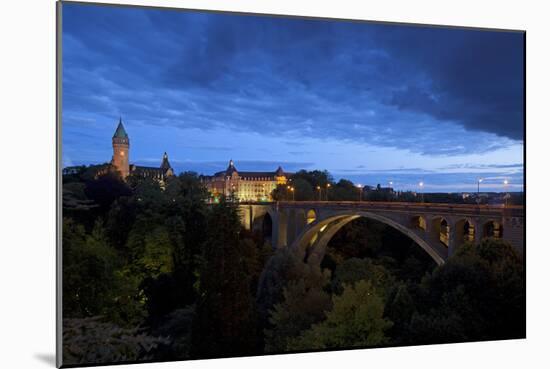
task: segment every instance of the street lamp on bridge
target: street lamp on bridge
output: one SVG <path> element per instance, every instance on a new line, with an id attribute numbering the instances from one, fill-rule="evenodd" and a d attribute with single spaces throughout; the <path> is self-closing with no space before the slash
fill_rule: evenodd
<path id="1" fill-rule="evenodd" d="M 507 193 L 507 188 L 509 183 L 508 179 L 504 179 L 503 183 L 505 191 L 506 192 L 504 196 L 505 202 L 505 206 L 509 205 L 508 204 L 508 199 L 511 197 L 509 193 Z"/>
<path id="2" fill-rule="evenodd" d="M 481 201 L 480 200 L 480 183 L 483 182 L 483 178 L 478 178 L 477 185 L 477 200 L 476 200 L 479 205 Z"/>
<path id="3" fill-rule="evenodd" d="M 321 201 L 321 186 L 318 185 L 316 188 L 317 188 L 318 194 L 318 200 Z"/>
<path id="4" fill-rule="evenodd" d="M 421 202 L 424 202 L 423 193 L 422 191 L 424 186 L 424 182 L 422 181 L 418 183 L 420 184 L 419 185 L 421 197 Z"/>
<path id="5" fill-rule="evenodd" d="M 359 191 L 359 202 L 363 201 L 362 200 L 362 195 L 363 189 L 361 184 L 357 184 L 357 187 Z"/>
<path id="6" fill-rule="evenodd" d="M 329 183 L 327 183 L 326 188 L 327 186 L 326 191 L 326 200 L 329 201 L 329 190 L 331 186 L 331 184 Z"/>

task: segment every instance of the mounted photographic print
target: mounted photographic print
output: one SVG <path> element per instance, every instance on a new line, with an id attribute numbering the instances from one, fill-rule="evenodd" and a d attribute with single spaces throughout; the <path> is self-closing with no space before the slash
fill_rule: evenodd
<path id="1" fill-rule="evenodd" d="M 525 338 L 526 333 L 524 165 L 525 97 L 525 31 L 514 31 L 192 10 L 61 1 L 58 6 L 58 363 L 64 367 L 153 362 Z"/>

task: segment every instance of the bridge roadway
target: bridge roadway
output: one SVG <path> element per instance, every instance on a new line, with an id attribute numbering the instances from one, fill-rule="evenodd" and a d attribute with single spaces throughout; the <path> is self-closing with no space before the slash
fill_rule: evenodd
<path id="1" fill-rule="evenodd" d="M 411 238 L 421 247 L 440 265 L 465 241 L 478 242 L 484 237 L 502 238 L 510 243 L 522 254 L 524 249 L 524 206 L 454 204 L 352 201 L 282 201 L 270 203 L 240 203 L 241 220 L 246 229 L 261 230 L 276 248 L 289 247 L 302 254 L 308 262 L 320 263 L 324 255 L 328 243 L 334 234 L 346 224 L 360 217 L 364 217 L 382 222 L 396 229 Z"/>

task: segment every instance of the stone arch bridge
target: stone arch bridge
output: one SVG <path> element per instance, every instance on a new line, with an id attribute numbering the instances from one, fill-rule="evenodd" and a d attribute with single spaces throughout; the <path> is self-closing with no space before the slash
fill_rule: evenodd
<path id="1" fill-rule="evenodd" d="M 413 240 L 431 256 L 437 264 L 443 264 L 464 241 L 478 242 L 484 237 L 502 238 L 510 243 L 522 254 L 524 249 L 524 206 L 446 204 L 389 202 L 360 202 L 344 201 L 340 202 L 314 201 L 285 202 L 260 204 L 256 203 L 239 203 L 242 224 L 246 229 L 262 231 L 275 248 L 289 247 L 303 256 L 309 263 L 320 263 L 324 255 L 328 243 L 335 233 L 346 224 L 357 218 L 364 217 L 382 222 L 401 232 Z"/>

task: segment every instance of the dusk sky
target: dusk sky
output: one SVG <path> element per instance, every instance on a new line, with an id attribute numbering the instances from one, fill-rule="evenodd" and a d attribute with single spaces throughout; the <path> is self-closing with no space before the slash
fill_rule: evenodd
<path id="1" fill-rule="evenodd" d="M 523 33 L 519 33 L 244 15 L 74 4 L 64 3 L 63 8 L 63 107 L 63 166 L 109 162 L 112 155 L 111 138 L 121 116 L 130 138 L 130 162 L 138 165 L 159 166 L 165 150 L 176 172 L 191 170 L 208 175 L 224 169 L 232 158 L 238 170 L 275 170 L 280 164 L 286 171 L 326 169 L 336 178 L 348 178 L 356 183 L 386 186 L 391 181 L 397 190 L 417 190 L 420 180 L 428 192 L 477 191 L 477 178 L 483 178 L 482 190 L 504 191 L 503 180 L 509 180 L 508 191 L 523 190 L 523 142 L 524 126 Z"/>

